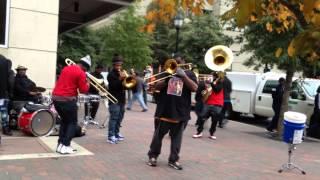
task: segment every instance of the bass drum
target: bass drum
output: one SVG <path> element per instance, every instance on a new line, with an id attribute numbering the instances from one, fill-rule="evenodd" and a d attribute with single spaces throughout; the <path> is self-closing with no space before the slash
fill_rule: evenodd
<path id="1" fill-rule="evenodd" d="M 35 136 L 44 136 L 49 135 L 55 126 L 56 122 L 54 117 L 50 110 L 45 109 L 41 109 L 33 112 L 21 112 L 21 113 L 18 119 L 18 125 L 21 130 L 25 133 L 27 134 L 31 134 Z"/>

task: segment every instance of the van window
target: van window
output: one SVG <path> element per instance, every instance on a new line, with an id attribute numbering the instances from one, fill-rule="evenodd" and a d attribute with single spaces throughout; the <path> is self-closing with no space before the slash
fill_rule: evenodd
<path id="1" fill-rule="evenodd" d="M 269 80 L 267 81 L 266 81 L 265 85 L 264 85 L 262 93 L 272 94 L 272 93 L 276 91 L 276 88 L 278 84 L 278 80 Z"/>

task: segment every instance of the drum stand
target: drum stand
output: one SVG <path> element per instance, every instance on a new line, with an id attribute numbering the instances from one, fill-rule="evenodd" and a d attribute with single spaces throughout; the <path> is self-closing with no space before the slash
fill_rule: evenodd
<path id="1" fill-rule="evenodd" d="M 282 165 L 280 169 L 279 168 L 278 172 L 281 173 L 285 170 L 291 170 L 296 169 L 298 170 L 304 175 L 307 173 L 301 168 L 292 162 L 293 150 L 297 149 L 295 144 L 288 144 L 288 162 Z"/>
<path id="2" fill-rule="evenodd" d="M 87 126 L 90 124 L 94 125 L 100 128 L 103 128 L 103 126 L 100 126 L 98 122 L 91 117 L 91 113 L 92 105 L 90 100 L 87 104 L 86 102 L 85 105 L 86 107 L 87 105 L 88 115 L 84 117 L 83 125 L 82 129 L 83 127 L 83 131 L 85 131 Z"/>

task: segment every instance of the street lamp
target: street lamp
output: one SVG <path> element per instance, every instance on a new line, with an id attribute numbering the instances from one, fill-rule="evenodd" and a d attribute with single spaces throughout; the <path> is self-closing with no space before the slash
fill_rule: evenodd
<path id="1" fill-rule="evenodd" d="M 174 19 L 174 25 L 176 29 L 176 46 L 175 53 L 178 53 L 178 49 L 179 37 L 179 31 L 183 24 L 183 15 L 182 17 L 181 13 L 178 12 Z"/>
<path id="2" fill-rule="evenodd" d="M 268 67 L 268 63 L 265 63 L 264 73 L 270 72 L 270 69 Z"/>

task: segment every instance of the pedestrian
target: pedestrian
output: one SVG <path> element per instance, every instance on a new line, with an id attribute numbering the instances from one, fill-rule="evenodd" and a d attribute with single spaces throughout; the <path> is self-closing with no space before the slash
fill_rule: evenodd
<path id="1" fill-rule="evenodd" d="M 279 119 L 280 117 L 281 106 L 284 92 L 285 80 L 282 76 L 280 79 L 279 77 L 278 83 L 279 83 L 276 88 L 276 91 L 272 93 L 272 95 L 273 101 L 272 106 L 274 113 L 274 115 L 271 122 L 269 124 L 266 129 L 270 132 L 272 132 L 277 128 Z"/>
<path id="2" fill-rule="evenodd" d="M 143 97 L 144 82 L 142 78 L 141 79 L 140 74 L 139 72 L 135 72 L 135 75 L 132 77 L 134 77 L 136 81 L 136 85 L 132 88 L 132 97 L 129 101 L 128 103 L 127 110 L 131 110 L 132 106 L 133 103 L 137 100 L 142 108 L 142 112 L 144 112 L 148 111 L 148 108 L 145 103 Z"/>
<path id="3" fill-rule="evenodd" d="M 314 110 L 312 116 L 311 115 L 308 131 L 307 129 L 308 136 L 310 136 L 318 138 L 320 137 L 320 85 L 317 90 L 317 93 L 315 97 L 314 104 Z"/>
<path id="4" fill-rule="evenodd" d="M 157 109 L 155 117 L 159 117 L 153 136 L 148 154 L 149 160 L 147 164 L 150 166 L 157 166 L 157 159 L 160 154 L 161 150 L 162 142 L 163 137 L 169 132 L 171 140 L 170 157 L 169 155 L 168 163 L 169 167 L 171 167 L 177 170 L 183 170 L 182 166 L 179 162 L 179 154 L 181 147 L 183 132 L 187 123 L 190 119 L 191 103 L 191 92 L 195 92 L 197 88 L 197 83 L 195 74 L 189 70 L 184 71 L 184 70 L 178 67 L 175 76 L 167 78 L 156 83 L 155 88 L 160 94 L 160 98 L 157 103 Z M 168 84 L 180 84 L 180 86 L 176 86 L 176 88 L 182 88 L 182 92 L 180 94 L 180 90 L 173 91 L 173 93 L 169 93 L 168 88 Z M 178 64 L 182 64 L 184 60 L 180 56 L 176 56 L 176 60 Z"/>
<path id="5" fill-rule="evenodd" d="M 195 125 L 197 126 L 199 125 L 201 120 L 201 116 L 200 115 L 204 106 L 204 103 L 202 97 L 202 91 L 206 89 L 206 85 L 205 80 L 199 80 L 198 84 L 198 88 L 195 95 L 195 109 L 194 109 L 197 116 L 197 119 Z"/>
<path id="6" fill-rule="evenodd" d="M 1 79 L 0 84 L 0 116 L 2 128 L 2 132 L 3 134 L 11 136 L 13 134 L 12 133 L 9 127 L 9 119 L 8 110 L 10 94 L 12 93 L 13 86 L 12 81 L 13 77 L 13 73 L 11 69 L 12 63 L 10 60 L 0 54 L 0 75 Z"/>
<path id="7" fill-rule="evenodd" d="M 232 109 L 231 98 L 230 96 L 232 91 L 232 83 L 228 77 L 226 76 L 226 72 L 223 81 L 224 99 L 224 104 L 221 113 L 221 118 L 220 116 L 218 127 L 222 128 L 225 127 L 225 126 L 228 121 L 228 119 L 226 119 L 226 112 L 228 112 L 230 113 Z"/>
<path id="8" fill-rule="evenodd" d="M 73 137 L 75 137 L 78 119 L 77 104 L 78 91 L 81 93 L 87 93 L 89 89 L 89 83 L 87 80 L 85 72 L 90 69 L 91 63 L 91 59 L 89 55 L 82 58 L 77 64 L 71 65 L 64 67 L 54 88 L 52 94 L 52 98 L 54 106 L 58 113 L 61 118 L 61 122 L 60 126 L 58 143 L 56 151 L 62 154 L 71 154 L 76 151 L 70 145 Z"/>

